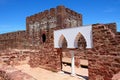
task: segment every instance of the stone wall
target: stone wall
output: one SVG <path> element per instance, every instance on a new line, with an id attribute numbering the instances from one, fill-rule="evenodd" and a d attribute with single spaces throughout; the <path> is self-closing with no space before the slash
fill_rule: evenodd
<path id="1" fill-rule="evenodd" d="M 30 59 L 29 63 L 31 67 L 40 67 L 52 70 L 53 71 L 60 71 L 62 67 L 61 65 L 62 61 L 62 49 L 54 49 L 54 45 L 53 38 L 54 40 L 53 31 L 55 30 L 69 28 L 73 27 L 82 26 L 82 15 L 75 12 L 63 6 L 59 6 L 55 8 L 52 8 L 43 12 L 30 16 L 26 18 L 26 31 L 21 31 L 3 34 L 0 35 L 0 48 L 1 50 L 5 49 L 16 48 L 24 48 L 22 49 L 28 48 L 36 51 L 34 52 L 29 52 Z M 87 59 L 89 62 L 88 68 L 89 70 L 89 80 L 111 80 L 113 76 L 119 72 L 120 72 L 120 32 L 116 32 L 116 24 L 114 23 L 110 23 L 112 24 L 94 24 L 93 27 L 92 31 L 93 35 L 93 48 L 91 49 L 85 49 L 84 47 L 79 49 L 75 49 L 75 63 L 78 67 L 80 63 L 81 62 L 79 62 L 81 58 L 83 59 Z M 84 43 L 84 38 L 83 41 L 82 43 Z"/>
<path id="2" fill-rule="evenodd" d="M 112 80 L 113 75 L 118 73 L 119 71 L 120 73 L 120 63 L 119 65 L 120 61 L 120 41 L 119 43 L 120 37 L 118 40 L 118 36 L 119 38 L 120 36 L 116 31 L 116 24 L 114 23 L 110 24 L 97 24 L 93 25 L 93 49 L 89 50 L 87 50 L 87 54 L 89 62 L 88 69 L 89 67 L 89 80 Z"/>
<path id="3" fill-rule="evenodd" d="M 61 29 L 73 27 L 82 26 L 82 15 L 75 12 L 69 9 L 64 7 L 65 6 L 59 6 L 55 8 L 51 8 L 50 10 L 46 10 L 42 12 L 36 14 L 28 17 L 26 19 L 26 24 L 27 34 L 30 45 L 31 46 L 39 46 L 37 45 L 42 44 L 43 40 L 42 42 L 42 35 L 44 34 L 48 37 L 53 37 L 48 34 L 50 34 L 54 31 L 53 30 L 59 29 Z M 52 30 L 50 29 L 54 29 Z"/>
<path id="4" fill-rule="evenodd" d="M 14 66 L 16 65 L 27 64 L 28 64 L 28 63 L 30 59 L 29 56 L 30 58 L 30 54 L 34 53 L 37 51 L 26 50 L 20 49 L 22 50 L 18 49 L 9 49 L 7 50 L 6 50 L 2 51 L 4 50 L 0 51 L 0 62 L 1 66 L 2 64 Z"/>
<path id="5" fill-rule="evenodd" d="M 74 49 L 75 57 L 75 65 L 78 67 L 80 67 L 80 59 L 85 59 L 89 61 L 88 67 L 89 73 L 89 80 L 112 80 L 112 77 L 116 74 L 120 72 L 120 33 L 116 31 L 116 24 L 114 23 L 110 23 L 108 24 L 93 24 L 92 31 L 93 37 L 92 35 L 93 39 L 93 48 L 91 49 L 79 48 L 81 49 Z M 67 57 L 71 57 L 69 50 L 61 50 L 64 52 L 64 56 Z M 78 45 L 81 45 L 81 43 L 78 43 Z M 79 40 L 82 41 L 82 39 Z M 83 41 L 84 43 L 84 40 Z"/>
<path id="6" fill-rule="evenodd" d="M 44 44 L 44 47 L 41 49 L 42 50 L 33 54 L 32 53 L 30 57 L 31 61 L 30 59 L 29 63 L 31 66 L 32 67 L 40 67 L 53 71 L 60 71 L 62 66 L 61 65 L 61 50 L 60 49 L 48 48 L 48 46 Z"/>
<path id="7" fill-rule="evenodd" d="M 53 35 L 53 31 L 57 29 L 61 29 L 73 27 L 80 26 L 82 26 L 82 15 L 75 12 L 69 9 L 64 7 L 65 6 L 59 6 L 55 8 L 51 8 L 50 10 L 46 10 L 37 14 L 30 16 L 26 18 L 26 31 L 20 31 L 8 33 L 2 34 L 0 36 L 0 48 L 1 50 L 5 49 L 6 50 L 6 54 L 11 52 L 7 50 L 11 49 L 17 49 L 15 48 L 23 49 L 28 48 L 34 50 L 38 50 L 38 52 L 34 52 L 30 54 L 30 59 L 29 63 L 31 66 L 32 67 L 38 66 L 56 71 L 61 70 L 61 49 L 54 49 Z M 3 54 L 9 58 L 11 58 L 11 56 L 9 55 L 7 55 Z M 12 61 L 8 60 L 8 64 L 10 64 L 10 62 Z M 16 54 L 14 55 L 19 55 L 17 54 Z"/>
<path id="8" fill-rule="evenodd" d="M 27 34 L 29 43 L 33 50 L 34 49 L 38 49 L 39 51 L 38 53 L 32 54 L 31 55 L 30 65 L 33 67 L 36 66 L 40 66 L 45 68 L 54 70 L 57 71 L 55 70 L 60 70 L 61 68 L 61 55 L 60 57 L 61 53 L 61 50 L 55 49 L 54 50 L 54 46 L 53 31 L 59 29 L 63 29 L 73 27 L 82 26 L 82 15 L 75 12 L 69 9 L 64 7 L 65 6 L 59 6 L 55 8 L 51 8 L 50 10 L 47 10 L 43 12 L 33 15 L 29 17 L 27 17 L 26 22 L 27 30 Z"/>
<path id="9" fill-rule="evenodd" d="M 2 50 L 10 48 L 24 48 L 26 43 L 26 31 L 15 31 L 17 32 L 13 32 L 2 34 L 0 34 L 0 50 Z"/>

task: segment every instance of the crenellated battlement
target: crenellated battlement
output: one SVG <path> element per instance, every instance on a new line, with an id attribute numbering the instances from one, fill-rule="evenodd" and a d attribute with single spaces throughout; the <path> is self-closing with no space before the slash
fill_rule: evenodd
<path id="1" fill-rule="evenodd" d="M 48 24 L 52 24 L 50 22 L 51 18 L 54 18 L 55 16 L 57 23 L 54 23 L 58 25 L 54 27 L 61 27 L 59 28 L 65 27 L 63 28 L 72 27 L 82 26 L 82 15 L 77 13 L 77 12 L 74 11 L 64 7 L 65 6 L 57 6 L 56 8 L 52 8 L 48 10 L 46 10 L 42 12 L 32 15 L 27 17 L 26 20 L 27 24 L 34 23 L 35 21 L 39 21 L 37 22 L 42 23 L 40 22 L 46 18 L 48 22 Z M 66 25 L 68 24 L 75 24 L 73 25 Z M 68 20 L 69 18 L 69 22 Z"/>
<path id="2" fill-rule="evenodd" d="M 65 6 L 57 6 L 56 8 L 52 8 L 48 10 L 46 10 L 42 12 L 35 14 L 26 18 L 26 24 L 27 34 L 29 37 L 29 41 L 32 45 L 33 43 L 35 44 L 34 42 L 42 43 L 41 38 L 42 34 L 45 34 L 46 36 L 50 36 L 52 31 L 58 29 L 62 29 L 74 27 L 82 26 L 82 15 L 77 13 L 77 12 L 74 11 L 64 7 Z"/>

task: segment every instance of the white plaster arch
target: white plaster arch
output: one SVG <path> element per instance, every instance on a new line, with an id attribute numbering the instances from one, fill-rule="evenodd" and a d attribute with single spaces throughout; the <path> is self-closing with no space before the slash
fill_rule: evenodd
<path id="1" fill-rule="evenodd" d="M 59 39 L 62 34 L 66 39 L 67 43 L 67 48 L 76 48 L 78 47 L 74 44 L 75 42 L 76 35 L 80 32 L 82 34 L 86 41 L 86 46 L 87 44 L 86 48 L 92 48 L 93 47 L 92 34 L 92 25 L 87 25 L 89 26 L 83 26 L 71 28 L 63 29 L 54 31 L 54 47 L 57 48 L 61 48 L 60 44 L 59 43 Z"/>

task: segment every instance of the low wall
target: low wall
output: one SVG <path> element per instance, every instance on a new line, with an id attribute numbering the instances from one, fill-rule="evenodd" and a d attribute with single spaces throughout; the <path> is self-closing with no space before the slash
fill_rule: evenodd
<path id="1" fill-rule="evenodd" d="M 50 44 L 45 44 L 41 45 L 41 47 L 39 51 L 40 52 L 38 52 L 31 54 L 30 55 L 30 59 L 29 63 L 31 66 L 32 67 L 41 67 L 47 69 L 49 69 L 53 71 L 60 71 L 61 69 L 61 49 L 55 49 L 53 48 L 53 44 L 52 44 L 48 43 Z"/>

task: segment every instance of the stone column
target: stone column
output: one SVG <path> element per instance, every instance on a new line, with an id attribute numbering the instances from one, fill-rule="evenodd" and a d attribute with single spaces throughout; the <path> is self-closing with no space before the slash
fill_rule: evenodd
<path id="1" fill-rule="evenodd" d="M 75 64 L 74 55 L 74 51 L 72 50 L 70 51 L 71 57 L 71 75 L 74 76 L 75 76 Z"/>

